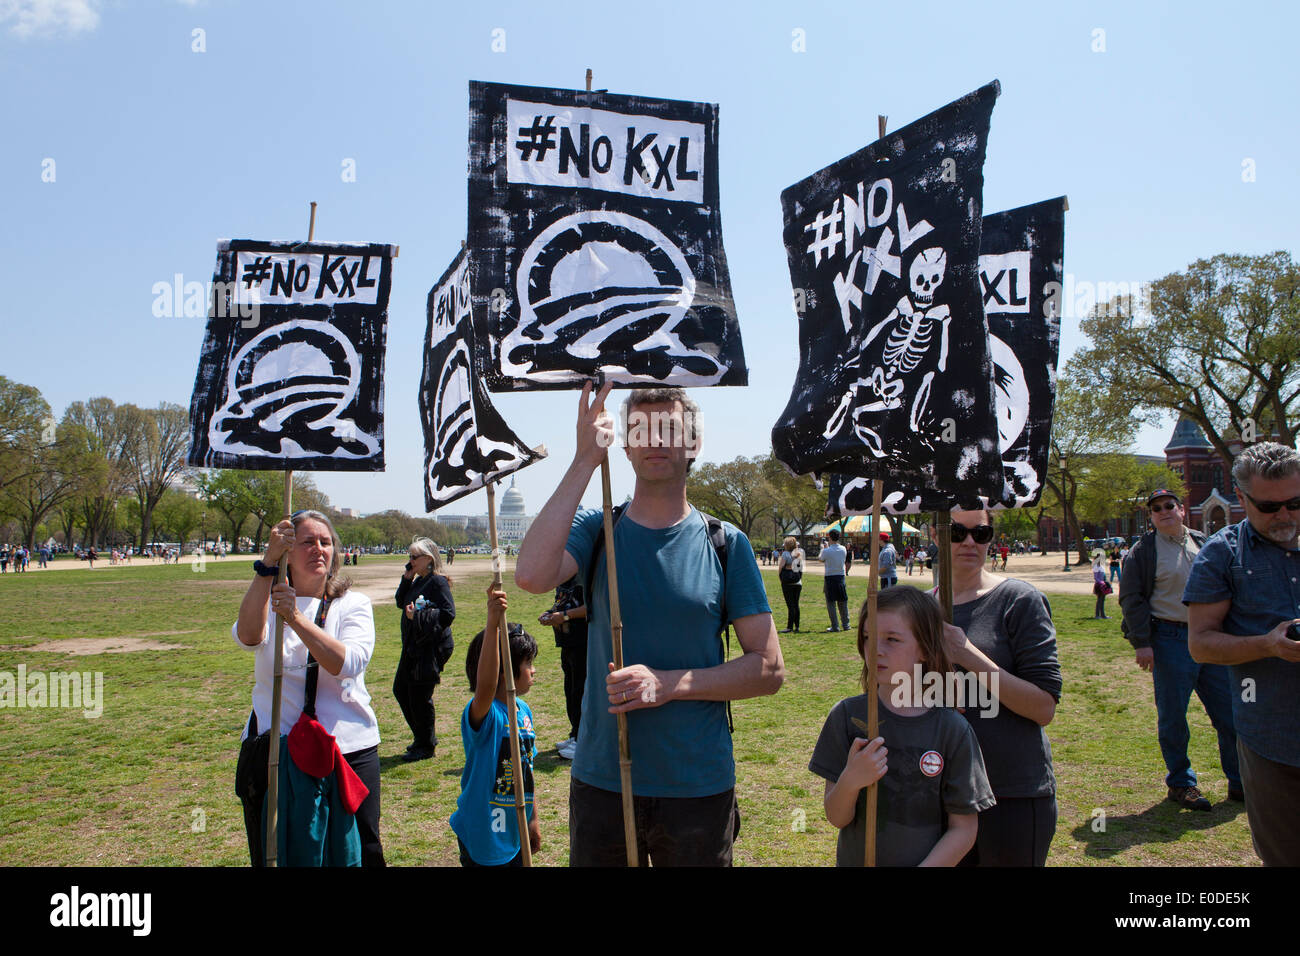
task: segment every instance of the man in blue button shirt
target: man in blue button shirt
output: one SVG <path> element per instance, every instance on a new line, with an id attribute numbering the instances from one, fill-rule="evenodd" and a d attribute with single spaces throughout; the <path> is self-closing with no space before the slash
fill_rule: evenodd
<path id="1" fill-rule="evenodd" d="M 1189 613 L 1189 651 L 1197 661 L 1229 665 L 1233 683 L 1233 710 L 1247 811 L 1256 852 L 1266 866 L 1300 866 L 1300 815 L 1295 802 L 1300 790 L 1300 642 L 1288 637 L 1288 629 L 1300 616 L 1300 452 L 1269 441 L 1250 446 L 1234 462 L 1233 474 L 1247 519 L 1212 536 L 1194 562 L 1183 597 Z"/>

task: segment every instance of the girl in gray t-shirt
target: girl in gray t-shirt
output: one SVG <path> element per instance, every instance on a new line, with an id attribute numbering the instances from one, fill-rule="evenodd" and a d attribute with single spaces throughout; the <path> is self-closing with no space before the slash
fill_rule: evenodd
<path id="1" fill-rule="evenodd" d="M 919 672 L 926 686 L 952 671 L 943 638 L 943 616 L 936 599 L 907 585 L 883 589 L 878 596 L 878 629 L 877 674 L 880 736 L 866 740 L 866 695 L 845 699 L 833 708 L 820 734 L 808 769 L 826 780 L 824 802 L 827 819 L 840 829 L 837 847 L 837 866 L 856 866 L 864 863 L 866 787 L 878 784 L 876 864 L 883 866 L 955 866 L 975 843 L 978 812 L 994 805 L 978 743 L 967 721 L 950 706 L 933 706 L 931 696 L 912 686 Z M 867 625 L 865 607 L 859 619 L 858 650 L 864 655 Z M 866 689 L 869 662 L 863 661 L 862 685 Z"/>

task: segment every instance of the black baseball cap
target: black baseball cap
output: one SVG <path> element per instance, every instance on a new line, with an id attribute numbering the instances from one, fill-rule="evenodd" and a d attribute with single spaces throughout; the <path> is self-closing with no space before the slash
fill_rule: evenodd
<path id="1" fill-rule="evenodd" d="M 1177 503 L 1181 505 L 1181 500 L 1179 496 L 1170 490 L 1162 488 L 1155 491 L 1151 494 L 1147 500 L 1148 508 L 1157 499 L 1163 497 L 1172 497 Z"/>

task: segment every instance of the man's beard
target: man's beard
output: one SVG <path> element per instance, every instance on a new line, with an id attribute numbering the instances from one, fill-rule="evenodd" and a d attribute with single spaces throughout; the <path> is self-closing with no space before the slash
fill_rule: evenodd
<path id="1" fill-rule="evenodd" d="M 1272 525 L 1266 530 L 1262 532 L 1263 536 L 1275 543 L 1284 546 L 1290 546 L 1295 543 L 1300 527 L 1294 520 L 1283 525 Z"/>

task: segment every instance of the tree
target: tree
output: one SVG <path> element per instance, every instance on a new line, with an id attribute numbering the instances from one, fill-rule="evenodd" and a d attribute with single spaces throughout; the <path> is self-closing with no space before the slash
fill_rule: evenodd
<path id="1" fill-rule="evenodd" d="M 163 494 L 183 473 L 189 445 L 189 422 L 187 410 L 178 405 L 163 403 L 156 409 L 141 409 L 124 405 L 124 413 L 133 419 L 129 428 L 130 440 L 125 450 L 133 488 L 139 511 L 141 545 L 149 542 L 153 512 Z"/>
<path id="2" fill-rule="evenodd" d="M 201 497 L 208 505 L 226 517 L 230 530 L 231 553 L 239 553 L 239 544 L 242 528 L 257 503 L 251 490 L 252 478 L 258 473 L 239 469 L 214 469 L 199 476 L 198 481 Z"/>
<path id="3" fill-rule="evenodd" d="M 1058 380 L 1044 498 L 1048 513 L 1057 512 L 1069 538 L 1073 539 L 1079 555 L 1078 564 L 1088 564 L 1089 560 L 1077 512 L 1080 484 L 1094 468 L 1104 465 L 1110 456 L 1124 451 L 1132 440 L 1138 424 L 1131 411 L 1122 411 L 1112 397 L 1096 389 L 1077 384 L 1081 378 L 1077 354 L 1068 364 Z"/>
<path id="4" fill-rule="evenodd" d="M 189 540 L 191 533 L 202 526 L 203 503 L 186 493 L 174 488 L 168 488 L 157 503 L 154 514 L 155 527 L 164 534 L 166 540 L 177 540 L 182 546 Z"/>
<path id="5" fill-rule="evenodd" d="M 1102 524 L 1119 515 L 1129 513 L 1141 507 L 1151 492 L 1158 488 L 1169 488 L 1181 497 L 1185 492 L 1182 479 L 1162 463 L 1143 462 L 1131 455 L 1123 454 L 1107 454 L 1093 459 L 1081 484 L 1078 499 L 1078 512 L 1083 521 L 1094 524 Z"/>
<path id="6" fill-rule="evenodd" d="M 1300 270 L 1287 252 L 1256 256 L 1224 254 L 1191 263 L 1186 272 L 1169 274 L 1151 284 L 1145 315 L 1138 316 L 1136 305 L 1118 298 L 1097 306 L 1080 326 L 1093 345 L 1075 354 L 1081 384 L 1131 408 L 1142 409 L 1151 423 L 1173 412 L 1196 421 L 1225 461 L 1233 458 L 1227 443 L 1237 437 L 1247 442 L 1268 438 L 1275 428 L 1282 443 L 1295 446 L 1300 393 Z"/>
<path id="7" fill-rule="evenodd" d="M 687 498 L 699 509 L 733 524 L 750 538 L 754 537 L 754 526 L 758 519 L 768 512 L 773 493 L 764 476 L 762 465 L 763 458 L 738 458 L 722 464 L 696 463 L 687 476 Z"/>
<path id="8" fill-rule="evenodd" d="M 255 549 L 261 549 L 263 534 L 285 517 L 283 497 L 284 486 L 283 473 L 272 471 L 245 472 L 249 496 L 250 514 L 258 523 L 253 536 Z M 302 473 L 295 473 L 292 480 L 292 506 L 294 511 L 314 510 L 329 513 L 329 498 L 317 488 L 309 475 Z"/>
<path id="9" fill-rule="evenodd" d="M 827 492 L 817 488 L 811 475 L 792 476 L 770 451 L 762 465 L 763 473 L 772 490 L 775 508 L 779 508 L 783 518 L 780 523 L 783 528 L 793 525 L 797 528 L 799 538 L 805 536 L 811 527 L 824 521 L 826 512 Z"/>
<path id="10" fill-rule="evenodd" d="M 1029 540 L 1034 537 L 1037 526 L 1037 521 L 1029 508 L 1017 508 L 994 511 L 992 513 L 998 536 L 1007 538 L 1013 541 L 1020 540 Z"/>
<path id="11" fill-rule="evenodd" d="M 84 402 L 74 402 L 65 413 L 64 422 L 76 428 L 68 433 L 78 442 L 76 452 L 85 467 L 79 498 L 87 545 L 95 545 L 113 522 L 117 502 L 129 492 L 131 487 L 131 473 L 128 450 L 136 439 L 135 433 L 141 421 L 134 406 L 117 406 L 107 397 L 97 397 Z"/>
<path id="12" fill-rule="evenodd" d="M 29 549 L 34 548 L 37 529 L 49 514 L 74 497 L 82 489 L 86 471 L 94 472 L 94 460 L 86 462 L 85 443 L 79 432 L 80 426 L 66 424 L 58 428 L 54 443 L 38 446 L 31 455 L 32 467 L 21 477 L 11 483 L 4 494 L 4 512 L 14 517 L 20 526 L 22 539 Z"/>
<path id="13" fill-rule="evenodd" d="M 36 452 L 53 441 L 52 429 L 53 421 L 49 405 L 35 387 L 14 382 L 0 375 L 0 493 L 4 493 L 11 484 L 39 471 L 40 467 L 35 458 Z"/>

